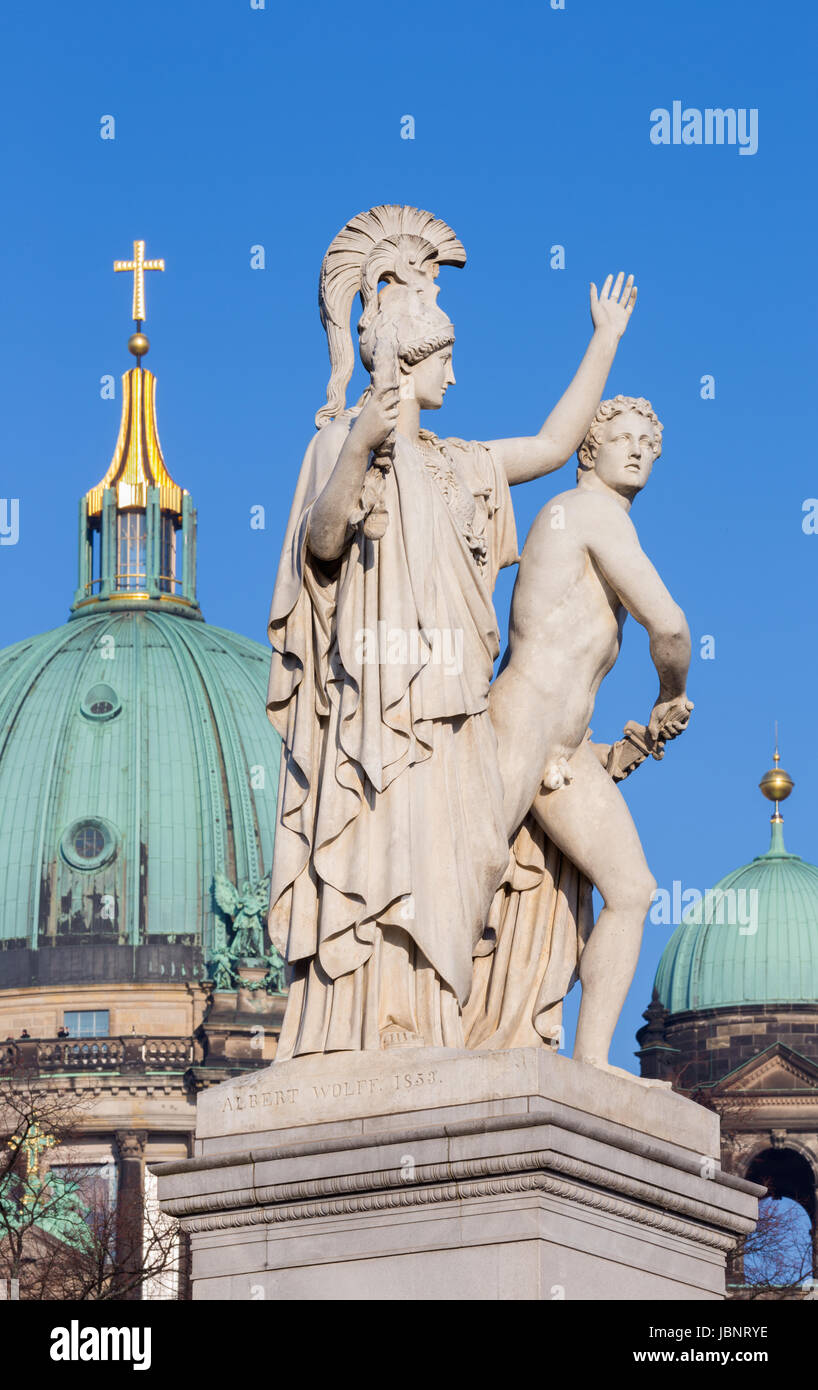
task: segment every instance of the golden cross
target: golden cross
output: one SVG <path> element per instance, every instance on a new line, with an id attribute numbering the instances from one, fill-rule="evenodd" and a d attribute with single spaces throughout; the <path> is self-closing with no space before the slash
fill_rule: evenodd
<path id="1" fill-rule="evenodd" d="M 132 318 L 140 324 L 145 320 L 145 299 L 144 272 L 150 270 L 165 271 L 164 259 L 145 260 L 145 241 L 135 241 L 132 261 L 114 260 L 113 267 L 115 272 L 128 271 L 134 272 L 133 302 Z"/>
<path id="2" fill-rule="evenodd" d="M 25 1136 L 15 1136 L 9 1141 L 9 1145 L 18 1144 L 25 1155 L 26 1167 L 26 1178 L 39 1177 L 40 1157 L 44 1150 L 57 1144 L 57 1140 L 52 1136 L 46 1134 L 39 1125 L 39 1121 L 35 1119 Z M 31 1199 L 31 1194 L 27 1192 L 23 1200 L 27 1205 Z"/>

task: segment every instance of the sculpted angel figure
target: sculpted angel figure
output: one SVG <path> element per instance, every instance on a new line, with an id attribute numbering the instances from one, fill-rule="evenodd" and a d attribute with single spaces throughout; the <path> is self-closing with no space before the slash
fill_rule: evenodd
<path id="1" fill-rule="evenodd" d="M 284 740 L 270 902 L 269 935 L 287 961 L 290 993 L 276 1061 L 307 1053 L 407 1045 L 463 1046 L 462 1007 L 471 990 L 473 953 L 482 936 L 485 913 L 508 862 L 508 837 L 496 738 L 489 718 L 487 697 L 500 641 L 491 595 L 499 568 L 517 561 L 517 542 L 509 487 L 559 468 L 587 432 L 637 295 L 631 276 L 590 292 L 594 333 L 572 383 L 536 435 L 481 442 L 439 437 L 421 426 L 420 411 L 439 409 L 453 383 L 453 325 L 437 303 L 439 266 L 465 264 L 465 251 L 450 227 L 425 211 L 387 204 L 353 218 L 330 245 L 320 273 L 320 309 L 330 348 L 331 382 L 298 478 L 273 596 L 269 628 L 272 656 L 267 713 Z M 354 407 L 347 408 L 344 395 L 355 364 L 349 315 L 359 295 L 358 351 L 371 381 Z"/>
<path id="2" fill-rule="evenodd" d="M 661 759 L 665 743 L 686 729 L 692 708 L 686 690 L 691 643 L 685 617 L 644 552 L 630 516 L 631 504 L 646 484 L 661 450 L 662 426 L 646 399 L 618 396 L 602 403 L 579 451 L 578 486 L 555 497 L 536 517 L 523 550 L 511 608 L 508 658 L 490 693 L 490 713 L 498 738 L 506 826 L 512 843 L 512 860 L 531 876 L 495 902 L 493 955 L 479 959 L 466 1019 L 470 1046 L 502 1047 L 536 1043 L 551 1035 L 563 998 L 578 974 L 583 990 L 573 1056 L 608 1070 L 608 1049 L 637 964 L 644 921 L 655 886 L 626 802 L 615 784 L 649 754 Z M 590 743 L 589 723 L 600 684 L 617 659 L 628 612 L 646 628 L 660 686 L 647 727 L 629 722 L 622 742 L 612 747 Z M 545 912 L 537 899 L 536 856 L 552 860 L 557 852 L 602 894 L 604 906 L 595 925 L 590 916 L 590 891 L 586 891 L 578 918 L 564 911 L 549 889 Z"/>
<path id="3" fill-rule="evenodd" d="M 232 921 L 233 934 L 228 953 L 230 958 L 265 959 L 265 952 L 263 938 L 265 916 L 269 900 L 270 878 L 269 872 L 259 883 L 244 882 L 238 890 L 222 871 L 218 871 L 214 878 L 214 896 L 219 907 Z"/>

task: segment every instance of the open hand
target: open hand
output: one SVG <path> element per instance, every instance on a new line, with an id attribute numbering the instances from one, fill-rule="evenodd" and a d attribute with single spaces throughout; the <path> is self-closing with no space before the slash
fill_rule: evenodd
<path id="1" fill-rule="evenodd" d="M 626 282 L 624 272 L 620 271 L 614 284 L 612 275 L 608 275 L 599 294 L 596 285 L 592 283 L 590 289 L 590 303 L 592 320 L 595 328 L 612 332 L 618 339 L 623 335 L 636 302 L 637 292 L 633 275 L 629 275 Z"/>

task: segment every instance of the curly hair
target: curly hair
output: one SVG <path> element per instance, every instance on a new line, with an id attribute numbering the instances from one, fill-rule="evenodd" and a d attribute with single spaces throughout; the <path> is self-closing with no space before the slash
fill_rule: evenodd
<path id="1" fill-rule="evenodd" d="M 648 399 L 618 395 L 614 398 L 602 401 L 584 439 L 577 450 L 579 465 L 577 472 L 577 481 L 583 473 L 592 469 L 600 446 L 602 442 L 601 431 L 603 425 L 618 415 L 628 411 L 632 411 L 642 416 L 652 424 L 655 438 L 654 459 L 661 454 L 662 433 L 663 428 Z"/>
<path id="2" fill-rule="evenodd" d="M 455 338 L 453 327 L 450 331 L 445 331 L 438 336 L 419 342 L 400 347 L 398 352 L 399 358 L 408 365 L 415 365 L 426 358 L 443 349 L 454 344 Z"/>

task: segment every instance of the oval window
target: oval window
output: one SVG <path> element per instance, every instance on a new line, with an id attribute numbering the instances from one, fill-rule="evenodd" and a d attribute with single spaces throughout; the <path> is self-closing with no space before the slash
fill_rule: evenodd
<path id="1" fill-rule="evenodd" d="M 95 720 L 104 720 L 112 718 L 121 711 L 121 701 L 116 691 L 109 685 L 105 683 L 97 683 L 89 689 L 81 703 L 81 711 L 87 718 Z"/>
<path id="2" fill-rule="evenodd" d="M 75 868 L 87 870 L 99 868 L 113 858 L 118 845 L 118 836 L 113 826 L 108 822 L 98 817 L 87 817 L 73 823 L 62 835 L 60 845 L 63 858 Z"/>
<path id="3" fill-rule="evenodd" d="M 98 858 L 105 846 L 105 839 L 103 833 L 96 825 L 84 825 L 76 832 L 73 839 L 73 847 L 78 856 L 86 860 Z"/>

